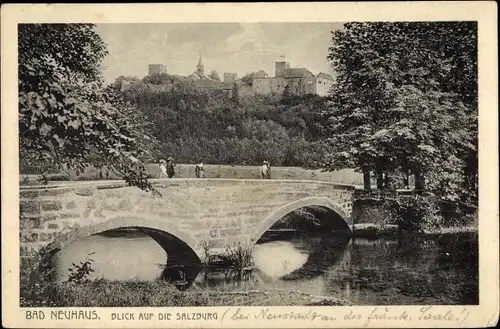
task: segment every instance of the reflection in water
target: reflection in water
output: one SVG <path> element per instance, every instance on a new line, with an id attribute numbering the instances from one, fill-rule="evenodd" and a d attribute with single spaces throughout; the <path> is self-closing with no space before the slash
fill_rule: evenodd
<path id="1" fill-rule="evenodd" d="M 306 263 L 302 266 L 296 268 L 296 270 L 282 278 L 284 280 L 306 280 L 315 278 L 327 272 L 330 267 L 338 263 L 344 256 L 346 247 L 351 238 L 350 231 L 339 231 L 328 234 L 322 235 L 317 244 L 308 249 L 309 255 Z M 315 241 L 313 238 L 311 241 Z"/>
<path id="2" fill-rule="evenodd" d="M 254 271 L 233 270 L 203 271 L 196 277 L 195 283 L 199 288 L 207 290 L 263 290 L 277 288 L 345 298 L 358 305 L 393 304 L 478 304 L 478 263 L 477 234 L 454 234 L 435 236 L 402 235 L 396 240 L 381 239 L 373 241 L 362 239 L 349 240 L 339 232 L 326 236 L 297 235 L 288 237 L 287 241 L 269 241 L 256 245 L 253 254 L 256 267 Z M 93 277 L 103 277 L 108 279 L 125 280 L 136 278 L 143 280 L 152 280 L 160 277 L 162 269 L 156 264 L 166 264 L 166 253 L 149 237 L 136 235 L 132 237 L 116 237 L 94 236 L 74 243 L 56 255 L 56 264 L 60 278 L 67 276 L 67 268 L 83 259 L 88 252 L 96 252 L 92 257 L 95 261 Z"/>
<path id="3" fill-rule="evenodd" d="M 57 281 L 65 281 L 68 277 L 68 268 L 72 268 L 72 262 L 77 264 L 84 259 L 90 253 L 96 253 L 90 257 L 95 261 L 92 265 L 96 272 L 91 273 L 91 278 L 103 278 L 111 280 L 153 280 L 158 278 L 161 270 L 159 265 L 166 263 L 166 253 L 155 241 L 145 234 L 138 232 L 130 232 L 126 234 L 103 236 L 105 235 L 93 235 L 74 242 L 54 255 L 53 260 L 57 275 Z"/>
<path id="4" fill-rule="evenodd" d="M 277 279 L 291 273 L 295 270 L 301 268 L 307 261 L 309 257 L 307 252 L 297 250 L 294 244 L 288 241 L 276 241 L 255 245 L 253 254 L 254 260 L 256 266 L 262 273 L 270 278 Z"/>

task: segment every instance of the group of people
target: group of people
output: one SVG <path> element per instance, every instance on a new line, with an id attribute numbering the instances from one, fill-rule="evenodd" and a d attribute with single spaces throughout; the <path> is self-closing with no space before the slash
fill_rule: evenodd
<path id="1" fill-rule="evenodd" d="M 159 162 L 159 169 L 160 167 L 158 178 L 161 178 L 162 176 L 166 176 L 169 178 L 175 177 L 175 170 L 172 157 L 168 157 L 166 161 L 162 158 Z M 269 161 L 263 161 L 263 165 L 259 168 L 259 179 L 271 179 L 271 170 Z M 205 171 L 203 166 L 203 162 L 201 159 L 195 167 L 195 174 L 196 178 L 205 178 Z"/>
<path id="2" fill-rule="evenodd" d="M 159 169 L 160 167 L 158 178 L 161 178 L 162 176 L 166 176 L 169 178 L 171 178 L 175 176 L 175 170 L 172 157 L 168 157 L 166 161 L 162 158 L 159 162 Z M 203 162 L 201 159 L 200 162 L 196 165 L 195 170 L 195 174 L 197 178 L 204 178 L 205 174 L 205 172 L 203 166 Z"/>
<path id="3" fill-rule="evenodd" d="M 172 157 L 168 157 L 166 162 L 163 158 L 159 162 L 159 167 L 160 169 L 158 178 L 161 178 L 162 174 L 170 178 L 174 177 L 175 173 L 175 171 Z"/>

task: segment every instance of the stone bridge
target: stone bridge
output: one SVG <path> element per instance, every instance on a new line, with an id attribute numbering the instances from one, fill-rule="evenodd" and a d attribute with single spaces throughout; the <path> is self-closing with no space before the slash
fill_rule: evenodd
<path id="1" fill-rule="evenodd" d="M 274 224 L 287 214 L 305 209 L 318 214 L 327 229 L 337 230 L 348 229 L 351 225 L 353 186 L 316 181 L 267 180 L 222 179 L 166 179 L 150 181 L 161 196 L 132 187 L 121 181 L 67 182 L 63 184 L 42 186 L 25 186 L 20 188 L 20 234 L 21 256 L 30 257 L 40 253 L 45 259 L 74 241 L 97 233 L 120 228 L 133 228 L 149 235 L 162 246 L 168 255 L 169 263 L 184 259 L 203 259 L 207 250 L 216 253 L 232 243 L 255 243 Z"/>

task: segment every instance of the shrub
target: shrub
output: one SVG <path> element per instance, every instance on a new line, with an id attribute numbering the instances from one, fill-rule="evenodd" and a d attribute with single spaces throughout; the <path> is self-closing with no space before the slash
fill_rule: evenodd
<path id="1" fill-rule="evenodd" d="M 239 243 L 234 243 L 226 246 L 223 254 L 218 255 L 210 260 L 211 263 L 217 263 L 222 266 L 231 267 L 241 269 L 251 267 L 253 267 L 253 259 L 252 257 L 253 247 L 251 244 Z"/>
<path id="2" fill-rule="evenodd" d="M 69 272 L 68 283 L 72 283 L 78 285 L 82 284 L 82 283 L 90 281 L 90 273 L 95 272 L 95 271 L 92 267 L 93 259 L 88 257 L 95 253 L 89 253 L 86 257 L 85 261 L 81 261 L 79 265 L 72 263 L 73 267 L 68 269 Z"/>
<path id="3" fill-rule="evenodd" d="M 38 253 L 35 257 L 21 258 L 20 275 L 20 307 L 52 307 L 56 306 L 50 297 L 53 295 L 53 287 L 50 281 L 54 270 L 45 270 L 41 271 L 39 266 L 41 258 Z"/>
<path id="4" fill-rule="evenodd" d="M 410 231 L 425 231 L 439 228 L 443 224 L 443 220 L 440 214 L 439 204 L 437 199 L 431 196 L 415 195 L 413 196 L 402 196 L 394 198 L 385 198 L 383 204 L 395 215 L 395 219 L 401 230 Z"/>

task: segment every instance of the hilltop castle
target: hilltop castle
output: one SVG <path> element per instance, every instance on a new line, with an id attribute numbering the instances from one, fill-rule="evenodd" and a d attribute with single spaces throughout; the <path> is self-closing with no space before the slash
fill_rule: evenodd
<path id="1" fill-rule="evenodd" d="M 241 94 L 259 94 L 263 95 L 278 94 L 282 94 L 287 89 L 290 94 L 298 95 L 315 94 L 326 97 L 333 82 L 333 78 L 330 74 L 321 72 L 315 75 L 306 68 L 291 68 L 290 63 L 286 61 L 282 56 L 275 64 L 275 73 L 274 77 L 269 77 L 267 73 L 262 70 L 252 73 L 252 81 L 251 85 L 242 81 L 236 73 L 231 73 L 227 72 L 223 73 L 223 81 L 212 79 L 205 75 L 204 65 L 200 55 L 194 72 L 187 76 L 177 76 L 177 78 L 185 79 L 189 81 L 197 88 L 203 90 L 224 90 L 231 91 L 236 83 Z M 167 65 L 163 64 L 149 64 L 148 69 L 148 75 L 159 74 L 167 74 Z M 162 85 L 149 86 L 151 89 L 159 91 L 166 90 L 167 87 Z M 129 89 L 133 83 L 128 81 L 123 81 L 122 85 L 122 89 Z"/>
<path id="2" fill-rule="evenodd" d="M 331 75 L 326 73 L 320 72 L 319 74 L 315 75 L 306 68 L 291 68 L 289 63 L 282 57 L 281 59 L 275 62 L 275 76 L 270 78 L 265 71 L 261 70 L 257 71 L 253 76 L 252 91 L 257 94 L 264 94 L 264 95 L 277 93 L 282 94 L 287 87 L 290 93 L 295 95 L 316 94 L 322 96 L 326 96 L 333 83 L 333 79 Z"/>

